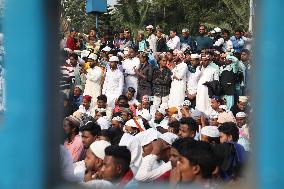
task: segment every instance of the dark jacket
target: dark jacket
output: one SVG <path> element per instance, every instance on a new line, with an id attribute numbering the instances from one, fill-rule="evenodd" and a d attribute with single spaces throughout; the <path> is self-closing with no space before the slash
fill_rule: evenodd
<path id="1" fill-rule="evenodd" d="M 162 37 L 163 38 L 157 39 L 157 52 L 166 52 L 167 50 L 166 39 Z"/>

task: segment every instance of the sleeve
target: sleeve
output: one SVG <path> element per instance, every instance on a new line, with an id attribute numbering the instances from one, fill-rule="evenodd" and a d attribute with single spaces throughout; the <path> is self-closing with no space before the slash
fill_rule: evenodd
<path id="1" fill-rule="evenodd" d="M 214 44 L 213 46 L 215 46 L 220 47 L 223 43 L 224 45 L 224 39 L 223 38 L 219 38 Z"/>
<path id="2" fill-rule="evenodd" d="M 102 94 L 106 95 L 104 94 L 106 94 L 106 90 L 109 76 L 108 78 L 107 74 L 106 72 L 106 76 L 103 84 Z"/>
<path id="3" fill-rule="evenodd" d="M 79 159 L 84 148 L 82 141 L 81 143 L 78 143 L 74 148 L 72 151 L 72 154 L 73 162 L 77 162 Z"/>
<path id="4" fill-rule="evenodd" d="M 122 94 L 124 85 L 124 77 L 122 73 L 120 74 L 118 75 L 120 75 L 119 82 L 119 87 L 118 88 L 119 94 Z"/>
<path id="5" fill-rule="evenodd" d="M 90 72 L 90 76 L 88 72 L 87 79 L 93 82 L 97 82 L 101 80 L 102 75 L 102 71 L 99 67 L 99 69 L 97 69 L 92 72 Z"/>
<path id="6" fill-rule="evenodd" d="M 214 71 L 213 76 L 213 80 L 218 80 L 219 82 L 219 74 L 220 70 L 216 68 Z"/>
<path id="7" fill-rule="evenodd" d="M 186 73 L 187 71 L 187 66 L 185 65 L 183 66 L 178 69 L 175 69 L 177 70 L 173 72 L 173 76 L 175 76 L 179 79 L 182 79 Z"/>
<path id="8" fill-rule="evenodd" d="M 164 164 L 155 169 L 153 169 L 154 164 L 157 162 L 157 156 L 152 154 L 149 155 L 143 158 L 139 169 L 135 177 L 136 180 L 139 181 L 152 181 L 156 179 L 162 175 L 162 174 L 171 169 L 171 165 L 170 162 Z"/>

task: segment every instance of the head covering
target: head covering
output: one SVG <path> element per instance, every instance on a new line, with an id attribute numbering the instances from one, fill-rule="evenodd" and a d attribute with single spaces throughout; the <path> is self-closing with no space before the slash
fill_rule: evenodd
<path id="1" fill-rule="evenodd" d="M 123 52 L 125 54 L 123 55 L 128 55 L 129 51 L 129 48 L 124 48 Z"/>
<path id="2" fill-rule="evenodd" d="M 218 128 L 219 127 L 213 126 L 206 126 L 201 129 L 201 134 L 205 135 L 206 136 L 215 138 L 220 136 L 220 134 Z"/>
<path id="3" fill-rule="evenodd" d="M 174 144 L 172 143 L 174 142 L 179 138 L 176 134 L 169 132 L 165 132 L 167 133 L 162 134 L 159 138 L 163 140 L 169 144 L 170 145 Z"/>
<path id="4" fill-rule="evenodd" d="M 158 112 L 162 114 L 164 117 L 166 114 L 166 113 L 165 109 L 160 107 L 157 111 Z"/>
<path id="5" fill-rule="evenodd" d="M 104 130 L 109 128 L 111 124 L 105 117 L 100 117 L 97 121 L 98 124 L 101 128 L 101 130 Z"/>
<path id="6" fill-rule="evenodd" d="M 172 107 L 168 109 L 169 114 L 173 115 L 171 114 L 177 114 L 178 113 L 178 109 L 176 107 Z"/>
<path id="7" fill-rule="evenodd" d="M 160 106 L 160 108 L 163 108 L 165 110 L 169 108 L 167 103 L 162 103 Z"/>
<path id="8" fill-rule="evenodd" d="M 196 54 L 192 54 L 190 55 L 192 59 L 199 59 L 200 57 L 200 55 Z"/>
<path id="9" fill-rule="evenodd" d="M 144 109 L 138 113 L 138 116 L 140 116 L 145 119 L 145 120 L 150 121 L 152 117 L 148 110 L 146 109 Z"/>
<path id="10" fill-rule="evenodd" d="M 183 106 L 191 106 L 191 102 L 188 100 L 184 100 Z"/>
<path id="11" fill-rule="evenodd" d="M 143 131 L 145 130 L 142 120 L 140 119 L 134 121 L 134 119 L 131 119 L 125 123 L 125 126 L 133 127 L 134 128 L 138 128 L 140 131 L 140 127 Z"/>
<path id="12" fill-rule="evenodd" d="M 228 55 L 227 57 L 226 55 L 226 60 L 229 60 L 233 62 L 237 62 L 239 60 L 234 56 Z"/>
<path id="13" fill-rule="evenodd" d="M 117 116 L 112 119 L 114 121 L 123 122 L 123 119 L 121 117 Z"/>
<path id="14" fill-rule="evenodd" d="M 224 113 L 220 113 L 218 116 L 218 118 L 217 122 L 221 124 L 227 122 L 234 122 L 235 124 L 235 119 L 233 115 L 232 114 L 227 112 L 222 112 Z"/>
<path id="15" fill-rule="evenodd" d="M 144 131 L 137 134 L 135 137 L 139 137 L 138 138 L 140 142 L 142 147 L 147 145 L 151 143 L 153 141 L 158 139 L 158 137 L 160 134 L 158 131 L 152 128 L 149 129 Z"/>
<path id="16" fill-rule="evenodd" d="M 107 52 L 111 51 L 111 48 L 108 46 L 104 47 L 101 51 L 103 51 Z"/>
<path id="17" fill-rule="evenodd" d="M 79 88 L 82 92 L 83 89 L 81 85 L 76 85 L 75 88 Z"/>
<path id="18" fill-rule="evenodd" d="M 145 27 L 147 28 L 145 29 L 153 29 L 153 25 L 149 25 Z"/>
<path id="19" fill-rule="evenodd" d="M 210 98 L 213 99 L 214 99 L 218 101 L 222 99 L 221 98 L 220 96 L 216 96 L 214 95 Z"/>
<path id="20" fill-rule="evenodd" d="M 118 52 L 117 55 L 118 56 L 124 57 L 124 54 L 122 52 Z"/>
<path id="21" fill-rule="evenodd" d="M 212 34 L 215 34 L 216 32 L 217 31 L 213 30 L 209 32 Z"/>
<path id="22" fill-rule="evenodd" d="M 191 113 L 191 117 L 195 120 L 199 119 L 203 114 L 201 111 L 197 110 L 193 110 Z"/>
<path id="23" fill-rule="evenodd" d="M 247 103 L 246 102 L 248 101 L 248 97 L 246 96 L 239 96 L 239 102 Z"/>
<path id="24" fill-rule="evenodd" d="M 81 120 L 78 118 L 72 115 L 70 115 L 70 116 L 66 118 L 70 123 L 71 121 L 73 125 L 77 127 L 80 127 L 81 123 Z"/>
<path id="25" fill-rule="evenodd" d="M 109 62 L 119 62 L 119 58 L 116 56 L 112 56 L 111 58 L 110 56 Z"/>
<path id="26" fill-rule="evenodd" d="M 236 115 L 237 118 L 245 118 L 247 116 L 245 112 L 238 112 Z"/>
<path id="27" fill-rule="evenodd" d="M 220 105 L 219 108 L 224 110 L 227 111 L 227 106 L 225 105 Z"/>
<path id="28" fill-rule="evenodd" d="M 92 98 L 91 96 L 87 95 L 86 95 L 82 98 L 88 101 L 89 102 L 91 102 Z"/>
<path id="29" fill-rule="evenodd" d="M 184 28 L 183 30 L 182 28 L 182 33 L 186 33 L 190 31 L 186 28 Z"/>
<path id="30" fill-rule="evenodd" d="M 102 140 L 98 141 L 93 142 L 90 146 L 90 149 L 95 155 L 96 156 L 101 159 L 103 160 L 105 156 L 105 148 L 111 145 L 109 142 Z"/>
<path id="31" fill-rule="evenodd" d="M 215 30 L 214 31 L 217 33 L 221 33 L 222 29 L 221 31 L 221 28 L 217 27 L 213 29 Z"/>
<path id="32" fill-rule="evenodd" d="M 97 60 L 97 55 L 93 53 L 89 55 L 88 58 L 88 59 Z"/>

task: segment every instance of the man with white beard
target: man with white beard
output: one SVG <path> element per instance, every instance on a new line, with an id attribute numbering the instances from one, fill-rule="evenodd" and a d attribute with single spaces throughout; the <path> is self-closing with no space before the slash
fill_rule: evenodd
<path id="1" fill-rule="evenodd" d="M 137 92 L 138 84 L 138 78 L 135 72 L 135 69 L 139 69 L 140 67 L 140 62 L 139 58 L 136 57 L 136 52 L 133 48 L 129 47 L 128 54 L 128 58 L 122 62 L 122 67 L 124 71 L 124 75 L 125 81 L 124 89 L 125 93 L 127 91 L 129 87 L 133 87 Z"/>
<path id="2" fill-rule="evenodd" d="M 107 103 L 109 107 L 114 108 L 115 106 L 115 102 L 122 93 L 123 91 L 124 82 L 124 78 L 122 72 L 117 68 L 117 64 L 119 61 L 118 57 L 114 56 L 113 56 L 109 58 L 110 64 L 110 68 L 111 69 L 107 70 L 103 87 L 102 94 L 106 95 L 107 97 Z"/>
<path id="3" fill-rule="evenodd" d="M 211 106 L 211 103 L 208 92 L 208 87 L 205 85 L 203 85 L 207 82 L 210 82 L 214 80 L 219 80 L 219 69 L 214 64 L 211 60 L 210 54 L 202 54 L 201 57 L 201 66 L 197 69 L 200 69 L 201 73 L 201 75 L 198 82 L 196 100 L 196 109 L 203 112 L 208 112 Z"/>

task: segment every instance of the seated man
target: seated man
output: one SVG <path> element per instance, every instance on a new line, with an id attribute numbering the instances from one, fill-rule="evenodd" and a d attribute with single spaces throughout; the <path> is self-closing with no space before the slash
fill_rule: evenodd
<path id="1" fill-rule="evenodd" d="M 134 98 L 136 92 L 134 88 L 133 87 L 129 87 L 126 93 L 126 95 L 129 101 L 129 105 L 133 105 L 136 109 L 140 104 L 138 100 Z"/>
<path id="2" fill-rule="evenodd" d="M 133 105 L 129 105 L 128 98 L 124 95 L 120 95 L 117 101 L 114 109 L 114 113 L 121 112 L 121 110 L 125 108 L 129 108 L 133 113 L 133 115 L 136 115 L 136 110 L 134 106 Z"/>
<path id="3" fill-rule="evenodd" d="M 101 95 L 97 97 L 97 103 L 94 108 L 95 111 L 100 111 L 104 110 L 106 113 L 106 115 L 109 121 L 110 120 L 112 119 L 112 108 L 107 105 L 107 96 L 103 95 Z M 94 114 L 93 117 L 95 117 Z"/>
<path id="4" fill-rule="evenodd" d="M 187 137 L 194 139 L 196 135 L 196 133 L 198 130 L 198 125 L 196 121 L 192 118 L 183 118 L 180 120 L 179 137 L 182 138 L 189 138 Z"/>
<path id="5" fill-rule="evenodd" d="M 73 96 L 70 97 L 70 101 L 72 106 L 74 107 L 74 111 L 77 111 L 78 110 L 80 105 L 81 105 L 83 101 L 82 90 L 82 86 L 77 85 L 77 86 L 74 87 Z"/>
<path id="6" fill-rule="evenodd" d="M 130 183 L 130 182 L 133 178 L 133 174 L 129 166 L 130 166 L 131 158 L 131 154 L 129 150 L 126 147 L 122 146 L 110 146 L 105 149 L 105 155 L 102 168 L 101 167 L 102 179 L 103 179 L 111 182 L 118 187 L 123 187 Z"/>
<path id="7" fill-rule="evenodd" d="M 215 156 L 212 148 L 210 144 L 205 142 L 192 140 L 192 139 L 187 138 L 185 139 L 180 139 L 174 142 L 172 147 L 173 151 L 171 151 L 171 160 L 174 167 L 171 172 L 171 176 L 170 180 L 172 184 L 176 185 L 181 184 L 190 183 L 198 185 L 202 187 L 210 188 L 210 184 L 209 179 L 212 178 L 212 174 L 216 168 L 216 164 L 214 158 Z"/>

